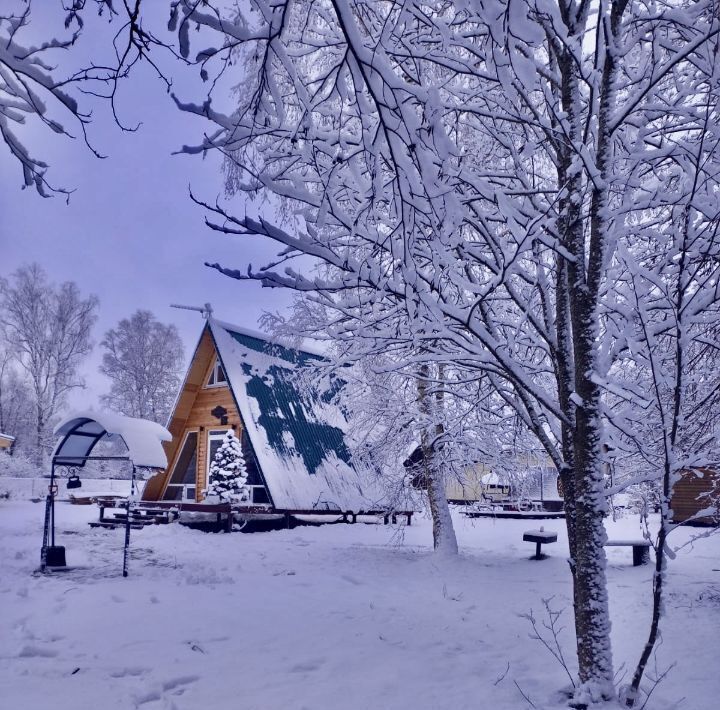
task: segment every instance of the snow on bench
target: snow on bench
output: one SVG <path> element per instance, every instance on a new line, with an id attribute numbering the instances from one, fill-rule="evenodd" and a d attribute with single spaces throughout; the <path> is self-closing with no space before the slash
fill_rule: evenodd
<path id="1" fill-rule="evenodd" d="M 640 566 L 648 563 L 650 559 L 649 554 L 649 549 L 652 545 L 650 541 L 646 540 L 610 540 L 605 542 L 604 546 L 607 547 L 615 546 L 624 547 L 632 547 L 633 553 L 633 566 Z"/>

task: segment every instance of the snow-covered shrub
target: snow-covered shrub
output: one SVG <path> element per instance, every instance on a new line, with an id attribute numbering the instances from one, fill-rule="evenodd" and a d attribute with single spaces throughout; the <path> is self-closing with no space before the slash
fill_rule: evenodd
<path id="1" fill-rule="evenodd" d="M 206 498 L 215 497 L 222 502 L 237 503 L 249 500 L 249 490 L 246 485 L 248 476 L 241 444 L 232 429 L 228 431 L 210 466 L 208 487 L 204 492 Z"/>
<path id="2" fill-rule="evenodd" d="M 24 453 L 16 452 L 13 456 L 4 451 L 0 451 L 0 477 L 25 478 L 35 478 L 49 473 L 49 471 L 40 470 L 36 464 Z"/>
<path id="3" fill-rule="evenodd" d="M 643 514 L 659 512 L 661 504 L 662 494 L 659 481 L 654 481 L 637 484 L 632 486 L 627 489 L 628 506 L 630 510 Z"/>

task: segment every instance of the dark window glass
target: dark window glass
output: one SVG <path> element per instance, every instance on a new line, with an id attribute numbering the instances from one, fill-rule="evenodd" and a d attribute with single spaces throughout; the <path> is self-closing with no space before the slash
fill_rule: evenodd
<path id="1" fill-rule="evenodd" d="M 176 484 L 186 484 L 195 483 L 197 462 L 197 432 L 191 432 L 188 435 L 174 469 L 170 482 Z"/>
<path id="2" fill-rule="evenodd" d="M 257 487 L 252 489 L 253 491 L 253 503 L 262 504 L 269 504 L 270 502 L 269 497 L 265 488 L 263 487 Z"/>
<path id="3" fill-rule="evenodd" d="M 176 501 L 182 500 L 183 488 L 182 486 L 177 486 L 169 485 L 167 488 L 163 497 L 163 500 Z"/>
<path id="4" fill-rule="evenodd" d="M 243 428 L 241 438 L 241 444 L 245 461 L 246 468 L 248 475 L 247 485 L 263 485 L 263 481 L 260 474 L 258 465 L 247 434 L 246 430 Z"/>
<path id="5" fill-rule="evenodd" d="M 186 490 L 186 500 L 190 500 L 194 501 L 196 496 L 196 492 L 194 487 L 188 487 Z"/>
<path id="6" fill-rule="evenodd" d="M 208 463 L 208 475 L 209 473 L 210 467 L 215 459 L 215 455 L 222 445 L 226 432 L 224 431 L 211 431 L 208 435 L 208 450 L 209 454 Z"/>
<path id="7" fill-rule="evenodd" d="M 225 374 L 222 367 L 219 362 L 216 361 L 210 374 L 208 381 L 208 385 L 214 385 L 226 383 L 227 381 Z"/>

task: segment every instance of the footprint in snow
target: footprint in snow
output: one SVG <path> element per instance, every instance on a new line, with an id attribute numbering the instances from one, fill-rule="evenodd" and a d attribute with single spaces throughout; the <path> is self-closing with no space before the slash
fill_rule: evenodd
<path id="1" fill-rule="evenodd" d="M 164 700 L 171 707 L 175 707 L 174 703 L 164 695 L 167 693 L 174 695 L 180 695 L 184 693 L 187 688 L 183 687 L 189 685 L 199 680 L 199 676 L 191 675 L 180 676 L 160 683 L 160 687 L 156 686 L 140 694 L 136 694 L 134 698 L 136 707 L 147 704 Z"/>
<path id="2" fill-rule="evenodd" d="M 320 669 L 325 662 L 325 659 L 322 658 L 318 659 L 310 659 L 306 661 L 298 663 L 290 668 L 290 672 L 295 673 L 303 673 L 316 671 Z"/>
<path id="3" fill-rule="evenodd" d="M 341 575 L 340 578 L 341 579 L 353 585 L 358 586 L 363 586 L 364 584 L 363 582 L 355 578 L 350 575 Z"/>
<path id="4" fill-rule="evenodd" d="M 167 692 L 179 689 L 183 686 L 192 684 L 199 680 L 201 676 L 193 675 L 188 675 L 184 676 L 180 676 L 162 683 L 163 692 Z"/>
<path id="5" fill-rule="evenodd" d="M 130 676 L 133 677 L 137 677 L 149 672 L 150 668 L 138 667 L 125 667 L 115 670 L 111 671 L 109 675 L 114 678 L 118 679 Z"/>
<path id="6" fill-rule="evenodd" d="M 19 658 L 55 658 L 59 653 L 55 650 L 35 645 L 25 645 L 20 650 L 18 654 L 17 654 Z"/>

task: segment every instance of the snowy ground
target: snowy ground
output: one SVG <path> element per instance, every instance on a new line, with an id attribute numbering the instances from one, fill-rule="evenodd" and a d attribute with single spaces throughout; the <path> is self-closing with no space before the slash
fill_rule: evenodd
<path id="1" fill-rule="evenodd" d="M 0 705 L 5 710 L 163 709 L 304 710 L 413 710 L 483 708 L 522 710 L 529 707 L 520 690 L 539 708 L 559 707 L 554 693 L 569 682 L 562 668 L 538 642 L 529 638 L 529 622 L 521 616 L 532 610 L 543 620 L 542 598 L 552 597 L 552 608 L 566 608 L 563 618 L 571 628 L 569 577 L 563 521 L 545 521 L 544 528 L 559 531 L 559 542 L 548 547 L 549 560 L 529 561 L 533 545 L 522 542 L 522 530 L 538 526 L 537 522 L 456 518 L 462 553 L 458 561 L 440 561 L 429 548 L 430 522 L 420 517 L 399 541 L 397 528 L 374 525 L 336 525 L 248 535 L 208 534 L 174 525 L 145 528 L 132 534 L 131 577 L 120 576 L 122 531 L 90 530 L 86 523 L 97 515 L 96 508 L 58 504 L 58 544 L 66 544 L 71 571 L 43 576 L 37 574 L 43 505 L 0 501 Z M 647 709 L 678 707 L 695 710 L 717 707 L 720 640 L 720 535 L 687 546 L 672 564 L 668 612 L 653 674 L 676 664 L 650 699 Z M 651 566 L 632 568 L 629 548 L 610 549 L 609 580 L 616 666 L 627 679 L 647 634 Z M 609 523 L 611 538 L 638 537 L 637 519 Z M 565 651 L 572 658 L 572 635 L 567 628 L 561 636 Z M 675 545 L 690 538 L 692 531 L 676 531 Z"/>

